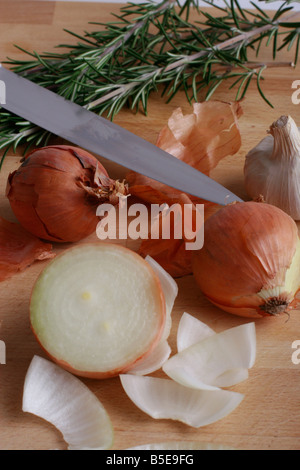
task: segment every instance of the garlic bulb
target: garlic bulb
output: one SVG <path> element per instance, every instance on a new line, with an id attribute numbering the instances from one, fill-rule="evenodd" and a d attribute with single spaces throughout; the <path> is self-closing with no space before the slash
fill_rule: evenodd
<path id="1" fill-rule="evenodd" d="M 245 188 L 249 196 L 255 199 L 262 196 L 267 203 L 277 206 L 287 213 L 295 220 L 300 220 L 300 133 L 293 119 L 289 116 L 282 116 L 270 126 L 269 135 L 263 139 L 260 143 L 247 154 L 244 168 Z"/>

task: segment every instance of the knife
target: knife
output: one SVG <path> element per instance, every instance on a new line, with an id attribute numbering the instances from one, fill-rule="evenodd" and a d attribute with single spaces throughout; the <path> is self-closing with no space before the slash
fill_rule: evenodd
<path id="1" fill-rule="evenodd" d="M 242 200 L 214 180 L 195 169 L 154 145 L 106 119 L 62 97 L 57 94 L 30 81 L 5 68 L 0 63 L 0 78 L 5 84 L 6 103 L 0 103 L 2 107 L 42 128 L 75 144 L 85 149 L 121 165 L 188 194 L 222 205 Z"/>

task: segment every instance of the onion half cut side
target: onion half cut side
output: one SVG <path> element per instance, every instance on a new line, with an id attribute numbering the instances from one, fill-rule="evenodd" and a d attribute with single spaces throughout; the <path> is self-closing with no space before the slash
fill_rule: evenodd
<path id="1" fill-rule="evenodd" d="M 63 435 L 64 439 L 68 444 L 68 450 L 93 449 L 108 449 L 113 445 L 114 432 L 110 419 L 104 407 L 94 394 L 76 377 L 61 368 L 55 364 L 39 356 L 34 356 L 25 377 L 22 410 L 38 416 L 53 424 Z"/>
<path id="2" fill-rule="evenodd" d="M 94 244 L 84 244 L 68 249 L 49 263 L 38 279 L 33 290 L 30 307 L 30 318 L 33 331 L 41 346 L 53 360 L 67 370 L 80 376 L 95 378 L 103 378 L 115 376 L 131 369 L 136 363 L 150 355 L 161 339 L 164 332 L 166 320 L 166 307 L 163 290 L 159 278 L 149 263 L 136 253 L 120 245 L 99 242 Z"/>
<path id="3" fill-rule="evenodd" d="M 241 402 L 244 396 L 240 393 L 224 390 L 217 390 L 213 391 L 203 390 L 196 390 L 185 387 L 174 381 L 167 379 L 145 376 L 140 376 L 128 374 L 121 374 L 120 379 L 125 392 L 137 407 L 153 418 L 158 419 L 166 419 L 177 420 L 196 428 L 210 424 L 226 416 L 234 410 Z"/>
<path id="4" fill-rule="evenodd" d="M 256 345 L 255 324 L 253 322 L 228 329 L 220 333 L 212 334 L 184 349 L 179 352 L 166 361 L 162 368 L 168 376 L 182 385 L 196 389 L 216 390 L 221 387 L 230 387 L 248 378 L 248 369 L 254 365 L 256 354 Z"/>

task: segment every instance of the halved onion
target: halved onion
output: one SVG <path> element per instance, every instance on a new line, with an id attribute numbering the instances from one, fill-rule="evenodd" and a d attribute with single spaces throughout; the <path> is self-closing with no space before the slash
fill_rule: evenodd
<path id="1" fill-rule="evenodd" d="M 233 411 L 241 402 L 243 398 L 242 394 L 230 391 L 222 390 L 209 391 L 205 390 L 196 390 L 185 387 L 174 381 L 167 379 L 145 376 L 140 376 L 128 374 L 121 374 L 120 379 L 123 387 L 126 393 L 136 406 L 153 418 L 158 419 L 166 419 L 177 420 L 196 428 L 210 424 L 224 417 Z"/>
<path id="2" fill-rule="evenodd" d="M 82 244 L 67 250 L 49 263 L 35 284 L 32 295 L 30 309 L 30 316 L 32 328 L 40 344 L 52 359 L 64 368 L 77 375 L 94 378 L 104 378 L 114 376 L 129 370 L 139 361 L 149 356 L 164 334 L 166 315 L 166 305 L 160 281 L 150 264 L 134 252 L 120 245 L 100 242 L 93 244 Z"/>
<path id="3" fill-rule="evenodd" d="M 254 363 L 256 354 L 256 347 L 255 324 L 253 323 L 244 324 L 207 337 L 176 354 L 172 357 L 163 365 L 163 369 L 166 374 L 174 380 L 183 385 L 196 389 L 216 390 L 220 387 L 228 387 L 248 378 L 248 369 L 252 367 Z"/>
<path id="4" fill-rule="evenodd" d="M 22 408 L 24 412 L 28 412 L 38 416 L 53 424 L 63 435 L 64 439 L 68 444 L 68 450 L 91 449 L 109 449 L 113 443 L 114 431 L 109 417 L 104 407 L 94 394 L 77 378 L 50 361 L 38 356 L 34 356 L 27 372 L 24 383 L 23 404 Z"/>

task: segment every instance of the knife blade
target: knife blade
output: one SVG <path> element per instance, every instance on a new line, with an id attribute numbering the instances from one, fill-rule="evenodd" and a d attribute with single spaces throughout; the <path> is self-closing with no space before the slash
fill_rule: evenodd
<path id="1" fill-rule="evenodd" d="M 116 124 L 62 97 L 57 94 L 30 81 L 5 68 L 0 63 L 0 80 L 4 81 L 6 92 L 6 103 L 0 103 L 2 107 L 40 127 L 96 154 L 121 165 L 188 194 L 222 205 L 242 200 L 217 182 L 156 146 Z"/>

